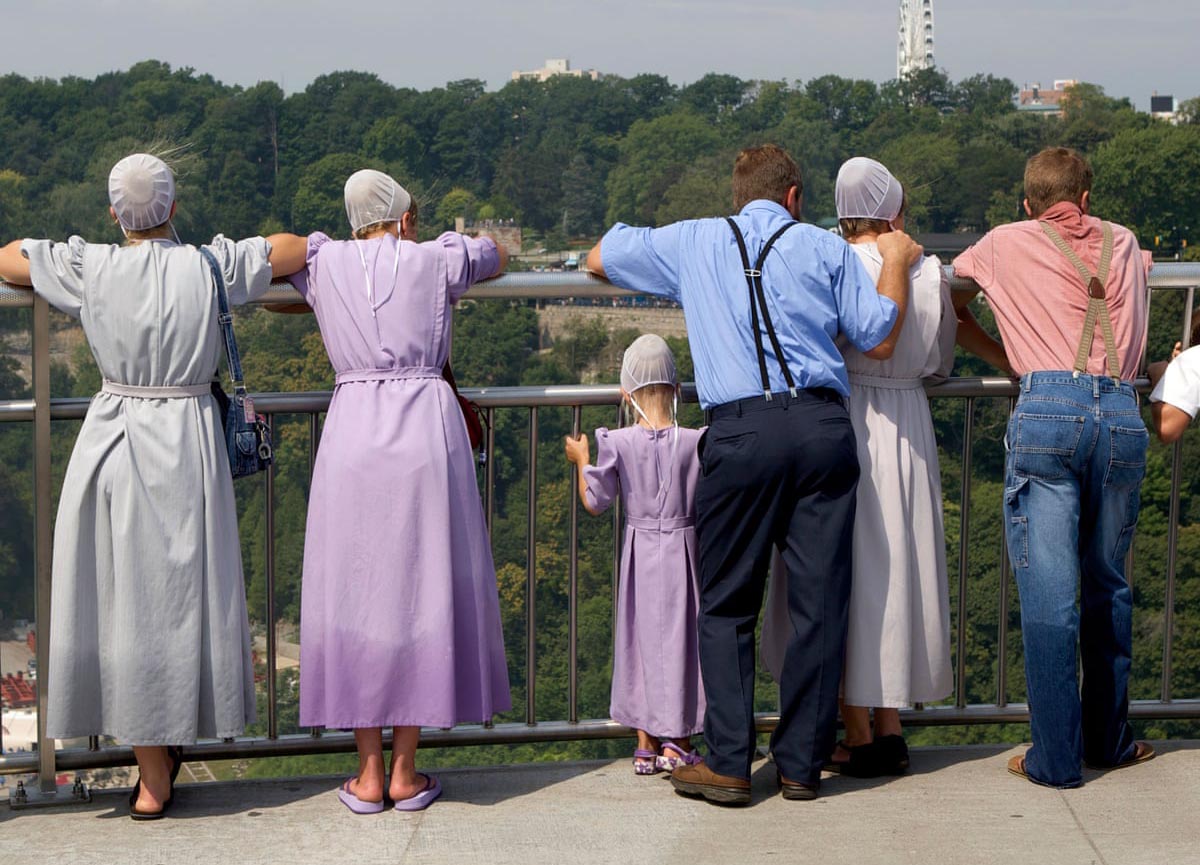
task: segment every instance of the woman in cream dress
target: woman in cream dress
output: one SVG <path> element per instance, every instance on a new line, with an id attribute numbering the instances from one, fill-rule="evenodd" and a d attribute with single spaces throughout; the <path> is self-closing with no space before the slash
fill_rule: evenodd
<path id="1" fill-rule="evenodd" d="M 853 542 L 853 573 L 842 694 L 846 739 L 835 748 L 830 767 L 852 775 L 867 776 L 903 771 L 909 763 L 897 710 L 919 702 L 935 702 L 952 692 L 949 637 L 949 609 L 940 478 L 936 441 L 924 383 L 945 378 L 951 370 L 958 324 L 947 281 L 937 257 L 925 256 L 912 267 L 910 299 L 901 334 L 891 359 L 872 360 L 848 345 L 843 350 L 851 386 L 849 410 L 856 437 L 861 470 Z M 844 163 L 837 178 L 836 197 L 841 230 L 868 271 L 877 279 L 883 264 L 874 239 L 887 231 L 904 229 L 904 193 L 898 181 L 877 161 L 859 157 Z M 786 571 L 775 566 L 763 637 L 763 660 L 777 678 L 789 628 L 780 590 Z M 965 347 L 1007 370 L 1002 349 L 964 312 Z"/>

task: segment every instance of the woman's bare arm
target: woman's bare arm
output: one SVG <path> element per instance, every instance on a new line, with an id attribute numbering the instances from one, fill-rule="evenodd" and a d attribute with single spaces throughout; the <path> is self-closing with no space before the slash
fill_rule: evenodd
<path id="1" fill-rule="evenodd" d="M 307 238 L 293 234 L 281 233 L 268 236 L 266 239 L 271 246 L 269 259 L 272 269 L 272 278 L 278 278 L 290 275 L 299 271 L 306 265 L 307 251 Z"/>
<path id="2" fill-rule="evenodd" d="M 28 287 L 32 285 L 29 261 L 21 252 L 22 240 L 15 240 L 0 248 L 0 278 L 12 285 L 19 287 Z"/>

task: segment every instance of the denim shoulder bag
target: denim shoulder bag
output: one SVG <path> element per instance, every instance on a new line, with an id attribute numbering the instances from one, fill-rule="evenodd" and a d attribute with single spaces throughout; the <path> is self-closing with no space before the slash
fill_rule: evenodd
<path id="1" fill-rule="evenodd" d="M 273 459 L 270 430 L 263 417 L 255 413 L 253 402 L 246 390 L 223 276 L 219 265 L 211 251 L 200 247 L 200 252 L 206 260 L 214 281 L 218 303 L 219 321 L 226 353 L 229 373 L 234 390 L 232 400 L 225 392 L 218 380 L 212 381 L 212 392 L 221 413 L 231 472 L 234 479 L 256 473 L 270 465 Z"/>

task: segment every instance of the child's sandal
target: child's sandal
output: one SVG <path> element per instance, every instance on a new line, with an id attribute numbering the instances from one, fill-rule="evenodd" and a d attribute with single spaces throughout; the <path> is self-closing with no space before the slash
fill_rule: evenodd
<path id="1" fill-rule="evenodd" d="M 658 764 L 658 755 L 653 751 L 642 749 L 635 749 L 633 763 L 636 775 L 654 775 L 660 771 Z"/>
<path id="2" fill-rule="evenodd" d="M 657 756 L 656 761 L 657 768 L 664 771 L 670 772 L 682 765 L 695 765 L 703 761 L 696 750 L 685 751 L 682 747 L 672 741 L 667 741 L 662 744 L 663 753 Z M 673 751 L 673 755 L 668 755 L 667 750 Z"/>

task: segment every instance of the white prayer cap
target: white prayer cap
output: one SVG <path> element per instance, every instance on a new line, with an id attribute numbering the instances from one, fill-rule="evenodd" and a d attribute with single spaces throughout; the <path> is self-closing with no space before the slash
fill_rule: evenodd
<path id="1" fill-rule="evenodd" d="M 404 213 L 411 207 L 411 195 L 387 174 L 373 169 L 364 169 L 353 173 L 346 182 L 344 189 L 345 207 L 352 231 L 381 222 L 399 221 Z"/>
<path id="2" fill-rule="evenodd" d="M 168 222 L 175 199 L 175 182 L 173 173 L 164 161 L 150 154 L 137 153 L 126 157 L 118 162 L 110 172 L 108 187 L 110 203 L 120 223 L 125 229 L 139 231 L 155 228 Z"/>
<path id="3" fill-rule="evenodd" d="M 670 348 L 662 337 L 652 334 L 639 336 L 624 352 L 620 380 L 621 386 L 629 395 L 644 387 L 654 384 L 664 384 L 673 386 L 677 383 L 674 359 Z"/>
<path id="4" fill-rule="evenodd" d="M 835 196 L 838 219 L 865 218 L 891 221 L 900 214 L 904 198 L 902 186 L 880 162 L 864 157 L 854 157 L 844 163 L 839 170 L 836 182 Z"/>

